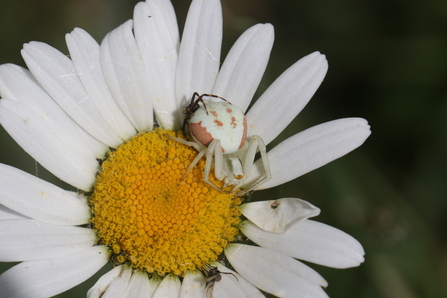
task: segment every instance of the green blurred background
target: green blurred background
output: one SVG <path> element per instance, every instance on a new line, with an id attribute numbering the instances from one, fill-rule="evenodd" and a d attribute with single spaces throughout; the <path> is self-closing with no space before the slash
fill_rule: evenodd
<path id="1" fill-rule="evenodd" d="M 268 68 L 258 91 L 258 96 L 288 67 L 301 57 L 317 50 L 325 54 L 329 62 L 329 71 L 324 82 L 310 103 L 274 143 L 314 125 L 338 118 L 355 116 L 366 118 L 372 126 L 372 135 L 360 149 L 324 167 L 277 188 L 253 194 L 256 199 L 275 199 L 279 197 L 297 197 L 307 200 L 323 210 L 316 219 L 348 232 L 362 243 L 366 252 L 366 262 L 356 269 L 340 270 L 311 265 L 329 281 L 327 292 L 330 297 L 447 297 L 447 205 L 446 190 L 447 150 L 447 0 L 416 1 L 412 0 L 338 0 L 289 1 L 259 0 L 223 0 L 224 26 L 223 58 L 240 33 L 258 22 L 274 24 L 276 37 Z M 0 0 L 0 63 L 13 63 L 25 66 L 20 54 L 23 43 L 33 40 L 43 41 L 67 53 L 63 35 L 76 27 L 84 28 L 100 42 L 106 33 L 131 17 L 136 1 L 124 0 L 24 0 L 8 1 Z M 63 187 L 67 186 L 44 170 L 17 145 L 4 130 L 0 127 L 0 162 L 15 166 Z M 85 283 L 57 297 L 85 297 L 86 290 L 98 279 L 98 274 Z M 179 24 L 182 29 L 190 1 L 176 0 L 173 4 L 178 14 Z M 0 264 L 0 273 L 12 265 Z"/>

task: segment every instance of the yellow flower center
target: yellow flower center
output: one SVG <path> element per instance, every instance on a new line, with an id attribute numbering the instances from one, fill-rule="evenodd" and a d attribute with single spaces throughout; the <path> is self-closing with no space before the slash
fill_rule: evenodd
<path id="1" fill-rule="evenodd" d="M 229 242 L 233 241 L 238 232 L 240 199 L 231 194 L 226 194 L 218 191 L 203 182 L 204 160 L 200 161 L 187 177 L 183 178 L 191 162 L 197 155 L 197 151 L 165 136 L 182 137 L 181 133 L 176 134 L 172 131 L 157 129 L 136 136 L 110 153 L 107 159 L 103 162 L 90 200 L 93 216 L 91 221 L 102 244 L 109 246 L 113 254 L 112 258 L 115 263 L 130 263 L 133 268 L 137 268 L 151 273 L 155 272 L 162 276 L 168 273 L 183 276 L 186 270 L 203 269 L 206 264 L 217 259 Z M 221 186 L 221 182 L 211 177 L 214 183 Z"/>

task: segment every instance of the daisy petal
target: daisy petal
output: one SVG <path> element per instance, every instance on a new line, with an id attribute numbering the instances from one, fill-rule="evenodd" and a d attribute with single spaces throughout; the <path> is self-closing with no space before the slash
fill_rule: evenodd
<path id="1" fill-rule="evenodd" d="M 63 292 L 83 282 L 90 277 L 106 264 L 108 260 L 107 248 L 102 246 L 95 246 L 78 253 L 63 257 L 37 261 L 23 262 L 13 267 L 0 275 L 0 287 L 2 290 L 2 298 L 23 298 L 50 297 Z"/>
<path id="2" fill-rule="evenodd" d="M 123 295 L 127 295 L 125 293 L 127 288 L 128 288 L 129 283 L 132 273 L 132 269 L 129 268 L 131 267 L 124 267 L 124 268 L 120 275 L 113 280 L 105 292 L 102 296 L 99 297 L 104 298 L 110 298 L 123 297 Z"/>
<path id="3" fill-rule="evenodd" d="M 33 109 L 38 113 L 42 114 L 46 121 L 51 122 L 54 126 L 63 128 L 68 141 L 81 152 L 85 151 L 89 148 L 91 152 L 97 158 L 102 158 L 108 148 L 102 143 L 95 139 L 72 120 L 53 100 L 42 88 L 28 70 L 19 66 L 11 64 L 0 65 L 0 97 L 7 98 L 19 102 Z"/>
<path id="4" fill-rule="evenodd" d="M 0 122 L 5 129 L 20 146 L 30 155 L 49 171 L 62 180 L 78 188 L 85 190 L 91 189 L 94 181 L 98 164 L 91 151 L 85 148 L 81 152 L 78 146 L 72 146 L 72 136 L 67 136 L 63 128 L 55 125 L 51 119 L 47 119 L 47 115 L 38 112 L 28 106 L 15 101 L 3 98 L 0 102 Z"/>
<path id="5" fill-rule="evenodd" d="M 6 262 L 38 260 L 56 258 L 84 250 L 88 247 L 93 246 L 96 240 L 96 233 L 91 229 L 87 229 L 78 227 L 53 225 L 26 219 L 24 220 L 6 220 L 0 221 L 0 241 L 2 244 L 0 247 L 0 261 Z"/>
<path id="6" fill-rule="evenodd" d="M 245 112 L 256 91 L 261 80 L 268 62 L 274 39 L 274 32 L 272 24 L 257 24 L 244 32 L 235 43 L 228 54 L 220 70 L 212 93 L 220 96 L 228 100 Z"/>
<path id="7" fill-rule="evenodd" d="M 257 135 L 261 136 L 266 145 L 276 138 L 279 133 L 293 120 L 309 101 L 320 85 L 328 69 L 326 57 L 318 52 L 315 52 L 306 56 L 287 69 L 263 94 L 256 102 L 247 114 L 248 136 Z"/>
<path id="8" fill-rule="evenodd" d="M 81 151 L 90 148 L 95 157 L 99 158 L 103 157 L 107 147 L 89 134 L 73 121 L 48 94 L 42 88 L 36 81 L 29 70 L 13 64 L 0 65 L 0 97 L 7 98 L 19 102 L 31 108 L 37 112 L 44 115 L 46 120 L 52 122 L 54 126 L 62 127 L 71 141 L 72 146 L 76 147 Z"/>
<path id="9" fill-rule="evenodd" d="M 106 154 L 109 150 L 109 147 L 95 138 L 84 130 L 84 129 L 77 125 L 76 126 L 76 127 L 79 133 L 83 139 L 86 146 L 93 154 L 97 159 L 105 159 Z"/>
<path id="10" fill-rule="evenodd" d="M 156 6 L 163 16 L 163 21 L 168 28 L 168 33 L 170 34 L 170 38 L 176 46 L 177 51 L 180 42 L 179 31 L 177 21 L 177 17 L 173 6 L 170 0 L 146 0 L 146 4 L 147 4 L 150 10 L 152 10 L 152 7 Z"/>
<path id="11" fill-rule="evenodd" d="M 203 275 L 200 271 L 187 271 L 184 277 L 181 287 L 180 294 L 179 298 L 205 298 L 205 289 L 206 281 Z"/>
<path id="12" fill-rule="evenodd" d="M 7 99 L 2 99 L 0 103 L 0 121 L 5 129 L 22 148 L 45 168 L 59 178 L 64 181 L 80 189 L 89 190 L 92 188 L 98 164 L 92 155 L 89 156 L 79 151 L 77 147 L 72 147 L 68 136 L 58 127 L 49 121 L 46 121 L 45 116 L 38 113 L 26 106 L 17 102 Z"/>
<path id="13" fill-rule="evenodd" d="M 177 68 L 176 79 L 176 93 L 180 116 L 181 120 L 183 117 L 183 109 L 189 102 L 194 92 L 203 93 L 211 93 L 219 70 L 220 62 L 220 55 L 222 39 L 222 14 L 220 1 L 216 0 L 193 0 L 188 13 L 180 46 Z"/>
<path id="14" fill-rule="evenodd" d="M 87 294 L 87 298 L 97 298 L 101 297 L 113 281 L 117 279 L 122 274 L 124 270 L 124 266 L 121 265 L 114 268 L 99 278 L 98 280 L 93 287 L 88 290 Z"/>
<path id="15" fill-rule="evenodd" d="M 328 297 L 321 287 L 327 286 L 327 282 L 314 270 L 298 261 L 288 256 L 278 252 L 260 247 L 237 244 L 231 244 L 225 250 L 225 254 L 227 258 L 236 271 L 248 281 L 258 288 L 279 297 L 296 297 L 297 293 L 302 293 L 303 297 Z"/>
<path id="16" fill-rule="evenodd" d="M 167 275 L 160 284 L 156 290 L 152 298 L 178 298 L 180 294 L 181 284 L 180 280 L 177 276 Z"/>
<path id="17" fill-rule="evenodd" d="M 342 231 L 327 225 L 311 220 L 304 220 L 293 225 L 282 234 L 270 233 L 259 228 L 249 221 L 244 221 L 241 225 L 241 231 L 251 240 L 260 246 L 274 250 L 296 258 L 328 267 L 339 268 L 347 268 L 357 266 L 364 261 L 364 251 L 360 243 L 351 236 Z"/>
<path id="18" fill-rule="evenodd" d="M 7 220 L 28 219 L 28 218 L 8 208 L 4 206 L 0 205 L 0 221 L 5 220 Z"/>
<path id="19" fill-rule="evenodd" d="M 50 183 L 10 166 L 0 164 L 0 204 L 5 206 L 28 217 L 47 223 L 62 225 L 79 225 L 88 223 L 90 216 L 89 207 L 74 196 L 60 188 Z"/>
<path id="20" fill-rule="evenodd" d="M 248 203 L 241 206 L 241 212 L 252 222 L 265 231 L 276 233 L 284 233 L 291 226 L 297 222 L 305 219 L 319 215 L 320 209 L 303 200 L 294 198 L 284 198 L 279 200 L 261 201 Z"/>
<path id="21" fill-rule="evenodd" d="M 132 21 L 130 20 L 109 33 L 102 42 L 100 51 L 102 68 L 109 88 L 115 100 L 122 111 L 132 123 L 138 131 L 146 131 L 152 129 L 153 123 L 153 113 L 150 92 L 147 86 L 148 79 L 140 52 L 132 32 Z"/>
<path id="22" fill-rule="evenodd" d="M 214 298 L 230 298 L 237 297 L 244 298 L 242 297 L 253 298 L 260 298 L 265 297 L 257 288 L 243 278 L 237 273 L 224 266 L 217 262 L 213 262 L 213 265 L 216 266 L 221 273 L 222 280 L 214 283 L 214 288 L 212 293 Z"/>
<path id="23" fill-rule="evenodd" d="M 160 282 L 159 279 L 149 279 L 147 274 L 143 272 L 139 271 L 134 273 L 133 274 L 131 279 L 124 295 L 128 295 L 122 298 L 144 298 L 151 297 L 157 288 Z"/>
<path id="24" fill-rule="evenodd" d="M 150 99 L 154 105 L 154 112 L 160 126 L 166 129 L 180 129 L 181 124 L 177 112 L 177 105 L 175 97 L 175 72 L 177 60 L 179 43 L 178 37 L 178 28 L 175 29 L 177 33 L 170 34 L 172 20 L 166 18 L 163 10 L 168 7 L 162 4 L 170 1 L 157 2 L 153 1 L 149 1 L 145 3 L 141 2 L 137 4 L 134 10 L 134 26 L 135 38 L 138 45 L 148 78 L 147 84 L 150 91 Z M 175 24 L 177 20 L 174 18 Z"/>
<path id="25" fill-rule="evenodd" d="M 135 130 L 130 122 L 121 111 L 114 100 L 108 88 L 102 71 L 99 52 L 100 48 L 99 44 L 85 31 L 79 28 L 75 28 L 71 33 L 66 35 L 66 40 L 70 55 L 79 77 L 86 90 L 93 100 L 91 100 L 107 123 L 119 137 L 122 140 L 126 140 L 135 134 Z M 114 147 L 120 144 L 116 143 Z"/>
<path id="26" fill-rule="evenodd" d="M 120 143 L 120 139 L 113 131 L 103 118 L 98 110 L 93 103 L 93 99 L 86 91 L 71 60 L 65 55 L 47 44 L 38 42 L 32 42 L 25 44 L 22 51 L 22 55 L 30 71 L 46 91 L 71 118 L 85 130 L 97 139 L 109 146 L 113 146 Z"/>
<path id="27" fill-rule="evenodd" d="M 272 179 L 261 185 L 258 189 L 267 189 L 285 183 L 322 166 L 332 161 L 341 157 L 360 146 L 367 138 L 371 132 L 366 120 L 361 118 L 345 118 L 324 123 L 313 127 L 299 133 L 287 139 L 269 151 L 268 154 Z M 252 180 L 259 176 L 263 173 L 261 160 L 258 160 L 254 165 L 252 174 L 249 176 Z M 248 185 L 253 182 L 248 178 L 243 184 Z"/>

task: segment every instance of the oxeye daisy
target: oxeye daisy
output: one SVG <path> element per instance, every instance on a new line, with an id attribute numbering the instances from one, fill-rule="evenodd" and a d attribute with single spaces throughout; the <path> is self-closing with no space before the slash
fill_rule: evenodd
<path id="1" fill-rule="evenodd" d="M 354 238 L 337 229 L 309 219 L 319 214 L 319 209 L 308 202 L 295 198 L 281 198 L 250 203 L 242 194 L 252 184 L 254 190 L 270 188 L 287 182 L 342 156 L 361 145 L 370 134 L 368 123 L 360 118 L 339 119 L 310 128 L 287 139 L 266 153 L 270 179 L 256 183 L 266 170 L 265 159 L 254 162 L 235 185 L 238 189 L 225 192 L 225 179 L 216 176 L 212 170 L 204 180 L 204 172 L 211 169 L 204 157 L 190 167 L 199 153 L 196 147 L 184 143 L 195 141 L 182 130 L 184 112 L 194 93 L 215 95 L 229 101 L 246 115 L 246 142 L 258 135 L 267 146 L 291 122 L 311 98 L 324 78 L 328 66 L 324 55 L 316 52 L 301 59 L 284 72 L 247 111 L 267 64 L 274 37 L 272 24 L 259 24 L 247 29 L 236 42 L 221 65 L 222 17 L 220 2 L 216 0 L 192 0 L 181 40 L 173 7 L 168 0 L 147 0 L 136 5 L 133 18 L 109 33 L 99 44 L 86 32 L 78 28 L 66 35 L 69 56 L 44 43 L 32 42 L 25 44 L 22 53 L 28 69 L 9 64 L 0 65 L 0 122 L 5 129 L 26 152 L 57 177 L 76 188 L 77 192 L 68 191 L 7 165 L 0 164 L 0 261 L 20 263 L 0 275 L 0 297 L 51 297 L 83 282 L 110 261 L 115 267 L 100 278 L 87 293 L 87 297 L 262 297 L 264 292 L 279 296 L 328 297 L 323 289 L 327 284 L 323 277 L 299 260 L 336 268 L 357 267 L 363 260 L 363 248 Z"/>

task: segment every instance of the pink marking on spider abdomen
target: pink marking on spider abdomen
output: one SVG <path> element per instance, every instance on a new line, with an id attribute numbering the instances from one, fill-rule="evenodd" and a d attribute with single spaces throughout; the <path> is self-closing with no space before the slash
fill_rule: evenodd
<path id="1" fill-rule="evenodd" d="M 202 121 L 201 121 L 197 123 L 189 123 L 189 127 L 191 135 L 193 135 L 195 139 L 203 145 L 203 146 L 208 147 L 209 145 L 214 139 L 211 134 L 207 131 L 205 127 L 202 127 Z M 225 153 L 225 151 L 223 147 L 221 152 Z"/>
<path id="2" fill-rule="evenodd" d="M 241 149 L 245 143 L 247 132 L 247 121 L 245 116 L 244 115 L 243 122 L 244 129 L 243 134 L 241 140 L 241 142 L 239 146 L 239 149 Z"/>

